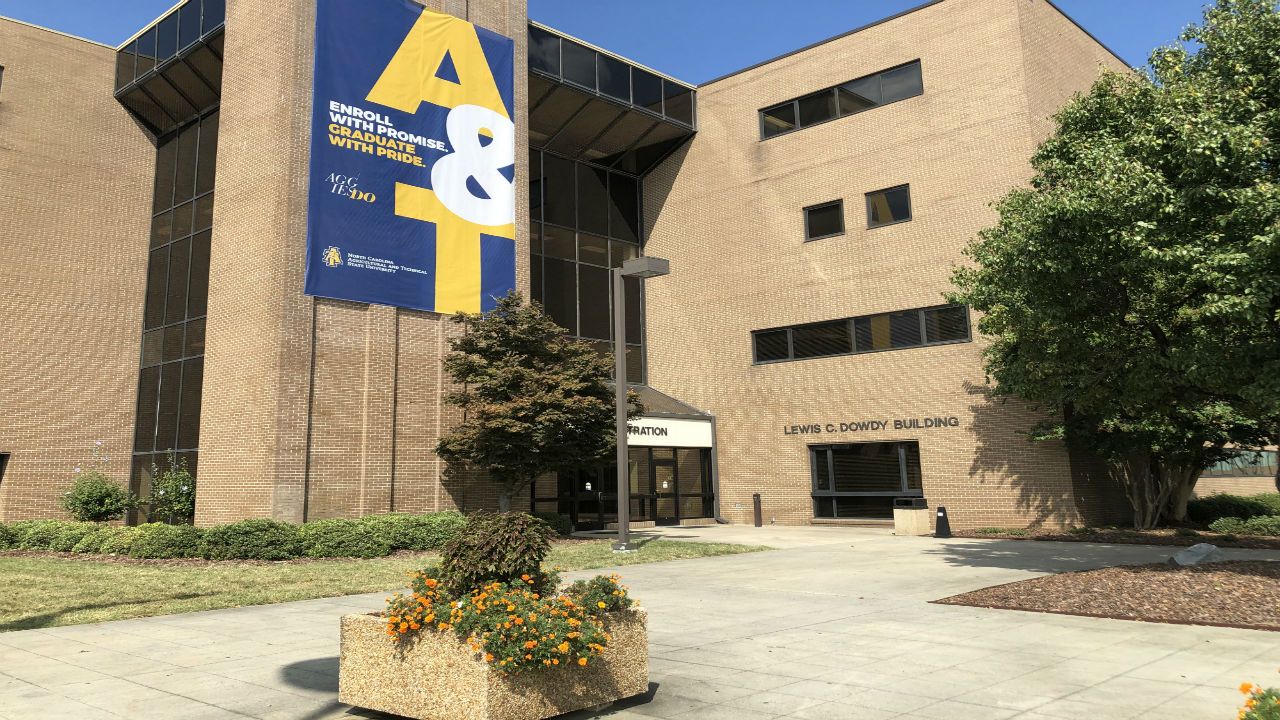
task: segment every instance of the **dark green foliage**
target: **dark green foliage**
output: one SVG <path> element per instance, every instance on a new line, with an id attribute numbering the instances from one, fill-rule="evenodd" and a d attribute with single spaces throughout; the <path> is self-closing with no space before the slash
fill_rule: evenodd
<path id="1" fill-rule="evenodd" d="M 115 529 L 102 540 L 98 552 L 105 554 L 118 555 L 129 555 L 133 542 L 138 538 L 137 527 L 121 527 Z"/>
<path id="2" fill-rule="evenodd" d="M 0 523 L 0 550 L 7 550 L 16 547 L 17 543 L 17 532 L 9 525 L 4 523 Z"/>
<path id="3" fill-rule="evenodd" d="M 1209 524 L 1221 518 L 1233 518 L 1246 519 L 1259 516 L 1280 514 L 1280 503 L 1271 503 L 1266 500 L 1267 496 L 1258 496 L 1250 497 L 1227 494 L 1216 494 L 1204 497 L 1192 499 L 1188 504 L 1188 519 L 1198 523 Z M 1280 498 L 1280 494 L 1273 496 Z"/>
<path id="4" fill-rule="evenodd" d="M 403 513 L 396 513 L 364 516 L 359 521 L 372 529 L 382 541 L 388 544 L 392 550 L 430 551 L 439 550 L 466 525 L 466 517 L 453 510 L 419 515 Z"/>
<path id="5" fill-rule="evenodd" d="M 447 396 L 447 402 L 463 410 L 463 420 L 439 440 L 436 453 L 450 463 L 450 472 L 467 469 L 479 470 L 500 484 L 499 509 L 509 511 L 512 497 L 542 474 L 580 465 L 607 456 L 614 446 L 614 403 L 610 361 L 583 342 L 573 340 L 535 304 L 524 305 L 521 295 L 514 292 L 498 300 L 497 306 L 485 315 L 456 315 L 455 321 L 464 325 L 467 331 L 449 342 L 452 350 L 444 365 L 452 379 L 463 389 Z M 641 410 L 632 397 L 631 415 Z"/>
<path id="6" fill-rule="evenodd" d="M 84 537 L 102 527 L 95 523 L 68 522 L 61 525 L 49 540 L 46 549 L 58 552 L 70 552 Z"/>
<path id="7" fill-rule="evenodd" d="M 152 494 L 145 501 L 148 506 L 148 515 L 152 520 L 164 522 L 190 522 L 195 516 L 196 483 L 188 470 L 185 458 L 170 457 L 166 468 L 162 470 L 153 464 Z"/>
<path id="8" fill-rule="evenodd" d="M 566 537 L 571 536 L 574 531 L 574 524 L 571 516 L 559 513 L 545 512 L 536 512 L 532 515 L 542 520 L 552 527 L 559 536 Z"/>
<path id="9" fill-rule="evenodd" d="M 1219 519 L 1210 524 L 1210 529 L 1216 532 L 1231 535 L 1280 536 L 1280 515 L 1272 515 L 1270 516 L 1257 516 L 1245 519 L 1230 517 Z"/>
<path id="10" fill-rule="evenodd" d="M 242 559 L 271 560 L 282 560 L 300 557 L 302 549 L 298 526 L 270 519 L 252 519 L 210 528 L 205 532 L 201 554 L 208 559 L 219 560 Z"/>
<path id="11" fill-rule="evenodd" d="M 61 520 L 36 520 L 32 521 L 24 521 L 14 524 L 18 534 L 17 545 L 20 549 L 39 550 L 49 550 L 55 540 L 68 526 L 79 524 Z"/>
<path id="12" fill-rule="evenodd" d="M 443 581 L 451 593 L 461 596 L 492 581 L 510 583 L 522 580 L 526 576 L 535 580 L 534 587 L 545 593 L 551 581 L 549 575 L 542 572 L 541 564 L 550 550 L 550 540 L 555 532 L 548 524 L 526 513 L 477 513 L 469 516 L 464 530 L 445 546 L 440 569 Z"/>
<path id="13" fill-rule="evenodd" d="M 103 547 L 119 535 L 128 535 L 132 532 L 131 528 L 112 526 L 101 526 L 86 535 L 70 550 L 75 553 L 104 553 Z"/>
<path id="14" fill-rule="evenodd" d="M 125 512 L 136 506 L 136 500 L 128 491 L 96 470 L 89 470 L 78 475 L 70 491 L 64 494 L 60 504 L 76 520 L 91 522 L 104 522 L 121 518 Z"/>
<path id="15" fill-rule="evenodd" d="M 563 591 L 564 595 L 570 598 L 593 614 L 599 614 L 626 610 L 634 604 L 634 600 L 627 594 L 627 588 L 619 584 L 619 576 L 615 575 L 607 576 L 599 575 L 587 580 L 577 580 Z"/>
<path id="16" fill-rule="evenodd" d="M 201 543 L 204 531 L 198 528 L 186 525 L 171 525 L 163 523 L 147 523 L 133 528 L 133 538 L 128 550 L 130 556 L 136 558 L 184 558 L 199 557 L 201 553 Z"/>
<path id="17" fill-rule="evenodd" d="M 385 556 L 391 552 L 391 545 L 369 525 L 355 520 L 333 518 L 310 522 L 301 526 L 299 531 L 304 555 L 315 558 L 338 557 L 371 558 Z"/>
<path id="18" fill-rule="evenodd" d="M 986 368 L 998 395 L 1017 397 L 1044 410 L 1050 419 L 1036 430 L 1038 439 L 1063 439 L 1074 448 L 1104 457 L 1127 492 L 1140 528 L 1154 527 L 1166 512 L 1181 521 L 1200 470 L 1245 448 L 1272 445 L 1280 431 L 1280 141 L 1280 52 L 1280 18 L 1274 0 L 1218 0 L 1182 37 L 1189 43 L 1162 48 L 1151 54 L 1151 75 L 1108 73 L 1056 115 L 1057 131 L 1034 153 L 1032 187 L 1012 191 L 998 205 L 999 221 L 967 249 L 976 266 L 958 269 L 953 277 L 960 291 L 948 297 L 982 312 L 979 329 L 994 340 L 985 352 Z"/>

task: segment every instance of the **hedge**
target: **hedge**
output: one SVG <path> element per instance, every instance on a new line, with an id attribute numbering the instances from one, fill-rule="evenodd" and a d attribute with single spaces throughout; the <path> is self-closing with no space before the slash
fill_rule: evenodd
<path id="1" fill-rule="evenodd" d="M 305 556 L 317 558 L 338 557 L 370 558 L 384 556 L 398 550 L 437 551 L 460 533 L 467 520 L 461 513 L 451 511 L 418 515 L 402 513 L 367 516 L 358 520 L 326 519 L 299 525 L 267 519 L 252 519 L 209 528 L 152 523 L 131 527 L 61 520 L 34 520 L 0 523 L 0 550 L 24 549 L 93 554 L 110 554 L 152 559 L 201 557 L 214 560 L 286 560 Z"/>
<path id="2" fill-rule="evenodd" d="M 1280 536 L 1280 515 L 1271 515 L 1267 516 L 1256 516 L 1246 519 L 1233 517 L 1221 518 L 1210 524 L 1210 529 L 1219 533 L 1235 535 Z"/>
<path id="3" fill-rule="evenodd" d="M 1280 493 L 1270 493 L 1251 496 L 1243 496 L 1220 493 L 1189 500 L 1187 510 L 1189 519 L 1202 524 L 1209 524 L 1223 518 L 1247 519 L 1260 516 L 1280 515 Z"/>

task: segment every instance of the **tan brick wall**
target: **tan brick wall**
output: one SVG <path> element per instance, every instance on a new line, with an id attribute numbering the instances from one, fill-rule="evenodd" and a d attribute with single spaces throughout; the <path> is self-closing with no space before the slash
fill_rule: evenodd
<path id="1" fill-rule="evenodd" d="M 59 516 L 58 499 L 71 483 L 75 466 L 87 464 L 95 441 L 102 440 L 111 478 L 126 483 L 131 452 L 155 151 L 149 137 L 113 98 L 115 52 L 106 46 L 0 18 L 0 65 L 5 67 L 0 94 L 0 452 L 13 455 L 0 485 L 0 520 Z"/>
<path id="2" fill-rule="evenodd" d="M 441 403 L 441 360 L 453 325 L 437 314 L 307 297 L 302 294 L 312 75 L 314 3 L 304 1 L 231 0 L 228 9 L 217 188 L 219 200 L 213 239 L 206 363 L 200 463 L 198 522 L 208 524 L 264 515 L 293 521 L 399 510 L 425 510 L 490 504 L 493 490 L 485 481 L 441 481 L 444 467 L 432 452 L 441 430 L 456 419 L 453 411 Z M 526 106 L 526 7 L 523 0 L 447 1 L 427 4 L 516 39 L 516 108 Z M 517 203 L 517 285 L 528 292 L 528 207 Z M 527 128 L 525 114 L 517 113 L 517 198 L 527 197 Z"/>
<path id="3" fill-rule="evenodd" d="M 1197 483 L 1193 493 L 1197 497 L 1204 497 L 1215 494 L 1229 494 L 1247 496 L 1268 493 L 1280 492 L 1280 484 L 1272 477 L 1215 477 L 1213 478 L 1201 478 Z"/>
<path id="4" fill-rule="evenodd" d="M 1039 416 L 1020 404 L 989 399 L 981 365 L 982 342 L 753 366 L 751 330 L 941 304 L 964 245 L 996 216 L 989 204 L 1029 178 L 1028 158 L 1043 127 L 1036 118 L 1095 75 L 1097 51 L 1072 36 L 1055 46 L 1042 44 L 1058 32 L 1055 20 L 1029 5 L 1044 5 L 1043 0 L 949 0 L 702 87 L 698 94 L 699 135 L 645 182 L 649 254 L 670 258 L 673 274 L 647 283 L 650 384 L 717 415 L 722 515 L 735 522 L 751 521 L 751 493 L 761 492 L 766 522 L 803 523 L 812 521 L 808 443 L 919 440 L 926 495 L 932 505 L 948 505 L 954 527 L 1074 523 L 1108 488 L 1072 480 L 1071 465 L 1062 446 L 1029 442 L 1022 434 Z M 760 142 L 758 109 L 919 58 L 925 83 L 922 96 Z M 796 424 L 956 415 L 960 428 L 784 436 L 783 427 Z M 910 183 L 913 221 L 866 230 L 865 192 Z M 804 243 L 802 207 L 839 198 L 845 200 L 845 235 Z M 1041 90 L 1029 91 L 1030 67 Z M 1048 53 L 1053 63 L 1029 57 Z"/>

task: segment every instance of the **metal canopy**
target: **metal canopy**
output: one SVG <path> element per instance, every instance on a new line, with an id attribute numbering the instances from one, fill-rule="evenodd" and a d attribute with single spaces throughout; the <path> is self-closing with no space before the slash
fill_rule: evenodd
<path id="1" fill-rule="evenodd" d="M 531 146 L 569 158 L 590 162 L 636 175 L 643 175 L 695 133 L 695 88 L 532 22 L 529 29 L 529 130 Z"/>
<path id="2" fill-rule="evenodd" d="M 117 51 L 116 99 L 158 137 L 219 105 L 223 62 L 225 0 L 188 0 L 140 32 Z"/>

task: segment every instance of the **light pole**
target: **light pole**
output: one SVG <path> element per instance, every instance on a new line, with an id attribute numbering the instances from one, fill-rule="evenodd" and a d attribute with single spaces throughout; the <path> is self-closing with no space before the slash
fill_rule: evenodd
<path id="1" fill-rule="evenodd" d="M 617 463 L 617 512 L 618 536 L 613 545 L 614 552 L 629 552 L 634 550 L 629 543 L 629 519 L 630 499 L 628 469 L 627 382 L 625 362 L 626 358 L 625 301 L 624 278 L 631 277 L 641 280 L 670 274 L 669 262 L 665 259 L 646 256 L 625 261 L 621 267 L 612 270 L 613 314 L 615 374 L 615 406 Z"/>

